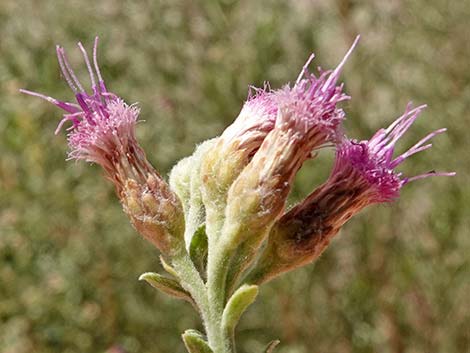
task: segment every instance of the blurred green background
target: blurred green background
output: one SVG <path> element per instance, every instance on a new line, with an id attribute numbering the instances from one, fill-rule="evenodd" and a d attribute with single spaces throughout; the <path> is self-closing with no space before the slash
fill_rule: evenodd
<path id="1" fill-rule="evenodd" d="M 318 55 L 313 63 L 329 69 L 337 64 L 358 32 L 363 37 L 342 76 L 352 100 L 343 105 L 349 117 L 345 124 L 349 137 L 366 138 L 402 113 L 408 100 L 430 105 L 399 147 L 406 148 L 427 132 L 446 125 L 448 133 L 435 139 L 433 149 L 410 159 L 401 170 L 410 175 L 433 169 L 458 171 L 457 177 L 428 179 L 405 187 L 398 203 L 370 208 L 348 223 L 318 262 L 263 286 L 260 298 L 243 318 L 238 333 L 241 353 L 260 352 L 267 342 L 278 337 L 282 342 L 278 353 L 349 352 L 417 353 L 422 352 L 468 353 L 470 344 L 470 143 L 468 138 L 470 102 L 470 1 L 425 0 L 353 1 L 292 0 L 192 1 L 49 1 L 1 0 L 0 7 L 0 349 L 1 353 L 52 352 L 185 352 L 179 336 L 187 328 L 202 328 L 190 305 L 169 299 L 136 279 L 142 272 L 160 269 L 157 252 L 131 228 L 116 199 L 112 185 L 102 179 L 100 168 L 83 163 L 65 162 L 66 144 L 64 135 L 52 135 L 61 113 L 46 102 L 17 94 L 20 87 L 47 93 L 63 100 L 72 95 L 60 77 L 53 45 L 63 44 L 84 82 L 87 75 L 75 43 L 81 39 L 89 48 L 96 33 L 101 37 L 100 62 L 108 87 L 129 102 L 139 102 L 145 122 L 138 126 L 138 135 L 153 164 L 165 175 L 177 160 L 191 153 L 196 143 L 219 134 L 236 117 L 247 94 L 248 84 L 262 85 L 268 79 L 274 88 L 294 79 L 312 50 Z M 334 153 L 327 149 L 300 171 L 292 197 L 292 203 L 308 193 L 327 177 Z"/>

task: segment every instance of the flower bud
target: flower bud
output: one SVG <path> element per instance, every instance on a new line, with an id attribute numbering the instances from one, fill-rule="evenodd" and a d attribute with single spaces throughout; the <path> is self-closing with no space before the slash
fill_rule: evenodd
<path id="1" fill-rule="evenodd" d="M 273 129 L 277 112 L 277 106 L 273 100 L 273 95 L 268 86 L 263 89 L 251 88 L 248 99 L 234 123 L 226 129 L 209 150 L 203 155 L 201 167 L 202 194 L 207 213 L 206 217 L 207 233 L 210 238 L 216 237 L 216 233 L 221 229 L 223 222 L 223 215 L 226 203 L 227 192 L 229 188 L 260 146 L 267 134 Z"/>
<path id="2" fill-rule="evenodd" d="M 56 135 L 64 124 L 69 121 L 73 124 L 68 130 L 68 143 L 70 147 L 69 159 L 81 159 L 99 164 L 104 169 L 106 177 L 114 183 L 118 197 L 136 229 L 165 254 L 173 253 L 181 248 L 184 226 L 184 217 L 181 205 L 176 195 L 172 192 L 167 184 L 148 162 L 144 152 L 138 144 L 135 137 L 135 126 L 140 112 L 135 105 L 128 105 L 120 98 L 107 90 L 101 75 L 97 62 L 97 39 L 96 37 L 93 52 L 93 70 L 88 56 L 82 44 L 78 44 L 89 72 L 92 89 L 92 93 L 87 93 L 69 65 L 63 48 L 57 46 L 57 54 L 61 71 L 70 88 L 74 91 L 77 103 L 63 102 L 41 94 L 24 90 L 20 90 L 24 93 L 42 98 L 66 111 L 56 131 Z"/>
<path id="3" fill-rule="evenodd" d="M 126 179 L 120 195 L 120 199 L 124 210 L 129 217 L 136 230 L 165 254 L 171 256 L 182 250 L 182 239 L 176 235 L 183 234 L 184 230 L 184 219 L 182 216 L 182 210 L 179 201 L 163 180 L 155 177 L 155 175 L 149 174 L 146 183 L 139 183 L 133 179 Z"/>
<path id="4" fill-rule="evenodd" d="M 184 239 L 187 249 L 191 243 L 191 240 L 197 229 L 204 223 L 205 217 L 205 210 L 202 201 L 201 187 L 202 185 L 200 172 L 202 159 L 217 141 L 217 139 L 211 139 L 200 144 L 196 149 L 192 156 L 180 160 L 173 168 L 170 174 L 169 182 L 171 187 L 179 197 L 182 203 L 184 211 L 186 223 Z"/>

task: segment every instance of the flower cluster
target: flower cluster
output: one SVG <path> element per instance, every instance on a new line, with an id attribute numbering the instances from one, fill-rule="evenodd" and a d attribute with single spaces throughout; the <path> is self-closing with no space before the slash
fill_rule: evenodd
<path id="1" fill-rule="evenodd" d="M 97 38 L 94 45 L 91 63 L 84 47 L 79 43 L 91 80 L 91 93 L 85 90 L 69 64 L 63 48 L 57 46 L 57 55 L 62 74 L 75 95 L 76 103 L 66 102 L 26 90 L 21 92 L 45 99 L 65 111 L 56 133 L 67 123 L 72 123 L 68 129 L 69 158 L 86 160 L 99 164 L 116 187 L 117 194 L 134 227 L 166 256 L 161 262 L 171 278 L 148 272 L 140 278 L 166 293 L 196 305 L 204 321 L 207 337 L 193 330 L 185 332 L 183 339 L 190 352 L 232 353 L 233 331 L 242 313 L 255 299 L 259 285 L 283 273 L 307 264 L 317 259 L 345 223 L 367 205 L 390 202 L 398 198 L 401 188 L 412 181 L 433 176 L 451 176 L 455 173 L 433 171 L 407 178 L 395 169 L 409 157 L 433 146 L 427 141 L 446 130 L 440 129 L 428 134 L 405 152 L 394 157 L 395 145 L 419 116 L 424 106 L 412 109 L 410 104 L 403 115 L 385 129 L 381 129 L 368 140 L 358 141 L 345 136 L 342 129 L 345 113 L 339 104 L 350 98 L 338 82 L 342 69 L 358 42 L 359 36 L 335 70 L 319 70 L 318 75 L 308 71 L 313 55 L 308 60 L 294 84 L 275 90 L 267 84 L 262 88 L 252 88 L 237 118 L 221 135 L 198 146 L 193 155 L 182 160 L 172 169 L 169 185 L 149 163 L 135 136 L 135 129 L 139 114 L 138 108 L 125 102 L 106 88 L 97 63 Z M 335 146 L 336 160 L 328 180 L 298 204 L 286 211 L 286 201 L 295 176 L 305 161 L 315 157 L 315 150 L 325 146 Z"/>

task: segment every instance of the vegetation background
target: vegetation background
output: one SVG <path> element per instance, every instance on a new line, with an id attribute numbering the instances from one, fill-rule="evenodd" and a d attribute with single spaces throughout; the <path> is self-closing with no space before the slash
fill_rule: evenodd
<path id="1" fill-rule="evenodd" d="M 425 0 L 355 1 L 351 0 L 131 1 L 63 1 L 1 0 L 0 11 L 0 353 L 53 352 L 184 352 L 179 336 L 186 328 L 201 328 L 197 317 L 189 305 L 169 299 L 136 279 L 142 272 L 159 270 L 158 253 L 132 230 L 117 201 L 111 184 L 102 179 L 99 167 L 65 161 L 66 145 L 64 134 L 52 134 L 61 116 L 58 110 L 42 101 L 17 94 L 21 86 L 64 99 L 72 97 L 60 76 L 53 48 L 58 42 L 66 47 L 73 64 L 85 79 L 84 65 L 75 43 L 81 39 L 89 48 L 96 33 L 101 37 L 100 62 L 109 88 L 130 102 L 139 102 L 145 122 L 138 126 L 138 136 L 154 165 L 165 174 L 177 160 L 191 153 L 196 144 L 220 133 L 238 115 L 250 84 L 261 86 L 268 79 L 274 88 L 294 79 L 312 50 L 317 54 L 314 64 L 327 68 L 335 67 L 358 32 L 363 38 L 341 77 L 352 100 L 344 105 L 348 118 L 345 124 L 349 135 L 364 139 L 402 113 L 408 100 L 430 105 L 400 146 L 405 148 L 427 132 L 446 125 L 448 134 L 438 137 L 432 150 L 414 157 L 402 167 L 409 175 L 433 169 L 458 171 L 458 177 L 429 179 L 405 187 L 399 201 L 388 206 L 371 207 L 349 222 L 319 261 L 264 286 L 260 297 L 241 322 L 238 333 L 241 353 L 261 352 L 267 342 L 278 337 L 282 342 L 278 353 L 343 352 L 417 353 L 422 352 L 465 353 L 470 348 L 470 167 L 468 130 L 470 125 L 470 1 Z M 301 169 L 292 198 L 293 203 L 327 178 L 333 153 L 325 149 L 318 159 Z"/>

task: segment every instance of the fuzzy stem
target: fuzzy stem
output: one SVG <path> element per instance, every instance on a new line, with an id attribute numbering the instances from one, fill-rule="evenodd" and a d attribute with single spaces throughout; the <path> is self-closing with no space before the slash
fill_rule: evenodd
<path id="1" fill-rule="evenodd" d="M 197 270 L 186 252 L 183 252 L 172 259 L 172 263 L 181 281 L 181 285 L 190 293 L 198 307 L 207 332 L 208 330 L 208 324 L 210 321 L 210 307 L 205 286 Z"/>
<path id="2" fill-rule="evenodd" d="M 182 286 L 191 294 L 199 309 L 201 317 L 203 321 L 206 332 L 209 345 L 214 353 L 235 353 L 232 338 L 229 334 L 222 329 L 222 318 L 225 301 L 225 280 L 226 270 L 221 273 L 218 271 L 212 271 L 218 279 L 211 276 L 212 280 L 206 287 L 194 265 L 186 252 L 173 257 L 172 263 L 180 278 Z M 217 256 L 215 260 L 223 268 L 227 269 L 227 264 L 220 263 L 221 259 L 223 263 L 224 256 Z"/>
<path id="3" fill-rule="evenodd" d="M 225 305 L 226 279 L 229 265 L 231 257 L 231 253 L 227 247 L 220 243 L 209 250 L 208 265 L 207 269 L 208 277 L 207 285 L 208 297 L 211 307 L 211 319 L 213 320 L 211 329 L 214 329 L 213 336 L 213 342 L 209 339 L 210 344 L 215 353 L 235 353 L 233 338 L 222 329 L 222 317 Z"/>

